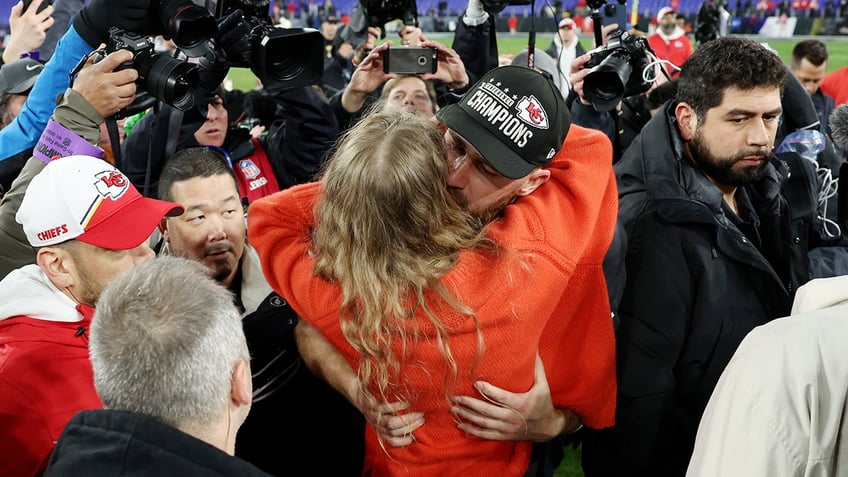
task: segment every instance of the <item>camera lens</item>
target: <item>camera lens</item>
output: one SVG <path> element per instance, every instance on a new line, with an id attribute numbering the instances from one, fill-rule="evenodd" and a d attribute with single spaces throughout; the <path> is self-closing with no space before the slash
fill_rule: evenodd
<path id="1" fill-rule="evenodd" d="M 138 61 L 136 66 L 139 76 L 140 84 L 155 97 L 180 110 L 185 111 L 193 106 L 194 98 L 193 89 L 199 80 L 196 66 L 164 55 L 154 54 L 149 56 L 143 61 Z"/>
<path id="2" fill-rule="evenodd" d="M 251 70 L 263 81 L 263 85 L 270 91 L 320 83 L 323 73 L 323 57 L 319 52 L 323 51 L 324 39 L 319 31 L 294 28 L 288 29 L 269 27 L 263 27 L 252 33 L 253 50 L 251 57 Z"/>
<path id="3" fill-rule="evenodd" d="M 632 67 L 626 54 L 615 52 L 606 57 L 603 61 L 588 72 L 584 80 L 584 94 L 597 112 L 606 112 L 612 110 L 623 97 L 632 71 Z"/>
<path id="4" fill-rule="evenodd" d="M 213 37 L 217 31 L 217 24 L 214 18 L 207 9 L 191 2 L 183 2 L 171 0 L 163 0 L 161 4 L 161 22 L 169 31 L 174 43 L 182 49 L 187 55 L 192 57 L 201 56 L 208 51 L 207 40 Z"/>

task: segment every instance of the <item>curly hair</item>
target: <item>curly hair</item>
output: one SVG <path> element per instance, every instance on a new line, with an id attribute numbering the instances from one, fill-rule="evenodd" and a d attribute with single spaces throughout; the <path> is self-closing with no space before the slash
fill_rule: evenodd
<path id="1" fill-rule="evenodd" d="M 323 173 L 324 192 L 316 207 L 316 226 L 313 236 L 316 275 L 338 284 L 343 292 L 340 313 L 342 330 L 347 340 L 360 354 L 359 368 L 360 386 L 364 396 L 372 403 L 387 402 L 405 394 L 399 370 L 405 353 L 411 344 L 425 339 L 420 326 L 435 330 L 435 341 L 445 360 L 448 379 L 456 380 L 457 370 L 446 330 L 434 310 L 443 310 L 445 304 L 477 321 L 472 311 L 443 287 L 439 279 L 455 266 L 460 250 L 474 247 L 495 248 L 483 232 L 481 223 L 458 205 L 447 189 L 447 154 L 442 134 L 432 122 L 405 112 L 375 112 L 362 120 L 341 138 Z M 477 324 L 478 356 L 482 353 L 482 334 Z M 423 315 L 427 321 L 421 326 L 415 318 Z M 394 346 L 399 344 L 401 352 L 397 356 Z M 449 396 L 449 381 L 445 389 Z"/>
<path id="2" fill-rule="evenodd" d="M 740 37 L 728 36 L 702 44 L 684 64 L 678 81 L 677 96 L 678 101 L 687 103 L 694 109 L 700 122 L 704 119 L 708 110 L 721 104 L 723 100 L 725 90 L 732 87 L 745 91 L 749 91 L 758 88 L 783 88 L 787 82 L 788 74 L 787 68 L 777 54 L 752 40 Z"/>

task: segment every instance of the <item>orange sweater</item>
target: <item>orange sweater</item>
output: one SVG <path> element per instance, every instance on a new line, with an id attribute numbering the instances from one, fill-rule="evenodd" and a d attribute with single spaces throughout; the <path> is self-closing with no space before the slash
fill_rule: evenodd
<path id="1" fill-rule="evenodd" d="M 471 368 L 476 356 L 476 336 L 473 321 L 451 310 L 440 309 L 440 317 L 450 333 L 450 345 L 460 371 L 453 394 L 477 395 L 471 384 L 479 378 L 514 392 L 526 392 L 533 384 L 535 353 L 540 350 L 556 406 L 574 410 L 587 426 L 598 428 L 613 425 L 616 389 L 613 327 L 601 263 L 612 239 L 617 210 L 617 193 L 611 164 L 611 145 L 602 133 L 573 125 L 563 147 L 549 166 L 552 179 L 528 196 L 507 207 L 503 217 L 490 226 L 488 234 L 504 248 L 521 252 L 521 261 L 495 258 L 475 250 L 461 251 L 456 267 L 441 279 L 446 288 L 476 312 L 486 348 L 472 376 Z M 523 476 L 532 450 L 530 443 L 479 440 L 460 431 L 450 412 L 444 389 L 445 363 L 435 343 L 427 340 L 412 347 L 401 371 L 412 409 L 425 412 L 425 424 L 414 433 L 416 441 L 407 447 L 381 449 L 373 430 L 368 428 L 365 469 L 373 476 Z M 340 289 L 312 275 L 313 260 L 306 253 L 310 244 L 310 230 L 314 223 L 313 204 L 322 191 L 319 183 L 294 187 L 254 202 L 249 211 L 249 239 L 259 253 L 265 273 L 272 287 L 285 297 L 302 318 L 312 323 L 337 347 L 355 369 L 358 356 L 341 334 L 338 313 Z M 425 332 L 433 330 L 424 316 L 415 316 Z"/>

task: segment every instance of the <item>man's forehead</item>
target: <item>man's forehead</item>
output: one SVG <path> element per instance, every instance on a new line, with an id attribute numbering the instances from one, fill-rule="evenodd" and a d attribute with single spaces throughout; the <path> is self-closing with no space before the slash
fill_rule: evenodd
<path id="1" fill-rule="evenodd" d="M 209 197 L 213 197 L 222 201 L 238 196 L 238 187 L 234 178 L 227 174 L 216 174 L 209 176 L 198 176 L 192 177 L 182 180 L 174 181 L 171 185 L 171 193 L 175 200 L 203 200 Z"/>
<path id="2" fill-rule="evenodd" d="M 397 91 L 421 91 L 426 92 L 426 86 L 423 80 L 417 77 L 410 76 L 401 79 L 396 82 L 391 91 L 393 93 Z"/>

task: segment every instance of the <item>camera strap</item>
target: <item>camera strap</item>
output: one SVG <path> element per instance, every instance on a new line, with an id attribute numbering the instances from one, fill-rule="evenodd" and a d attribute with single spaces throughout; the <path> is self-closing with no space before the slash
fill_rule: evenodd
<path id="1" fill-rule="evenodd" d="M 116 119 L 113 116 L 105 120 L 112 151 L 113 158 L 115 167 L 120 170 L 123 170 L 121 155 L 121 142 Z"/>
<path id="2" fill-rule="evenodd" d="M 76 77 L 80 71 L 84 66 L 90 57 L 96 55 L 101 55 L 105 56 L 104 50 L 95 50 L 90 53 L 81 57 L 77 64 L 69 71 L 69 87 L 73 87 L 74 81 Z"/>
<path id="3" fill-rule="evenodd" d="M 176 151 L 179 134 L 168 134 L 167 136 L 164 153 L 164 159 L 166 161 L 172 157 Z M 172 125 L 173 125 L 179 128 L 182 123 L 184 114 L 181 110 L 172 107 L 168 116 L 168 131 Z"/>

